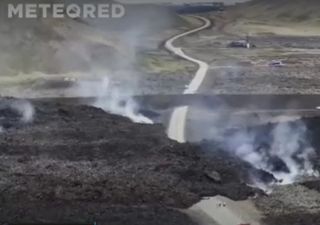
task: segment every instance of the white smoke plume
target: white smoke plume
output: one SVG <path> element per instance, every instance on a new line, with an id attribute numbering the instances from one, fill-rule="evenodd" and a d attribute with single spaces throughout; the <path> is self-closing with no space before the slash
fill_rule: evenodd
<path id="1" fill-rule="evenodd" d="M 82 81 L 78 82 L 76 87 L 73 91 L 79 96 L 79 94 L 89 96 L 95 99 L 91 104 L 92 106 L 103 109 L 105 111 L 114 114 L 123 116 L 128 118 L 132 121 L 136 123 L 153 124 L 152 120 L 139 113 L 139 106 L 132 97 L 132 95 L 123 87 L 116 87 L 107 76 L 100 79 L 102 80 L 92 81 Z"/>
<path id="2" fill-rule="evenodd" d="M 270 136 L 265 140 L 261 140 L 261 137 L 253 131 L 239 131 L 225 140 L 229 150 L 234 151 L 236 155 L 256 168 L 266 171 L 274 175 L 275 178 L 283 184 L 290 184 L 295 182 L 299 178 L 303 176 L 314 176 L 318 173 L 312 169 L 311 158 L 315 152 L 314 150 L 307 141 L 305 125 L 301 122 L 296 122 L 299 124 L 293 125 L 286 123 L 281 123 L 272 128 Z M 263 146 L 265 141 L 270 141 L 269 146 Z M 283 168 L 276 168 L 278 163 Z"/>
<path id="3" fill-rule="evenodd" d="M 12 125 L 23 124 L 28 124 L 32 122 L 33 122 L 35 111 L 34 107 L 30 102 L 26 100 L 6 99 L 2 99 L 0 106 L 1 114 L 0 118 L 1 122 L 0 129 L 0 134 L 5 132 L 9 125 L 10 128 Z"/>
<path id="4" fill-rule="evenodd" d="M 319 176 L 319 172 L 314 169 L 312 161 L 316 153 L 308 138 L 307 132 L 307 128 L 301 118 L 292 117 L 287 115 L 282 115 L 277 117 L 267 116 L 257 116 L 253 115 L 249 116 L 239 116 L 231 113 L 229 109 L 224 106 L 223 108 L 210 115 L 211 124 L 200 124 L 201 130 L 206 130 L 207 134 L 205 134 L 207 139 L 212 139 L 222 145 L 225 150 L 230 152 L 237 156 L 254 167 L 268 172 L 273 175 L 278 182 L 276 183 L 282 185 L 294 183 L 306 177 L 315 177 Z M 269 189 L 268 184 L 256 177 L 252 177 L 252 184 L 264 190 Z M 207 125 L 207 129 L 202 128 Z"/>
<path id="5" fill-rule="evenodd" d="M 24 123 L 29 123 L 33 121 L 35 111 L 33 105 L 28 101 L 21 100 L 19 101 L 13 101 L 10 105 L 10 107 L 21 115 L 21 121 Z"/>
<path id="6" fill-rule="evenodd" d="M 108 78 L 104 78 L 101 84 L 101 91 L 98 95 L 95 102 L 93 104 L 94 106 L 102 109 L 108 112 L 127 117 L 136 123 L 141 123 L 150 124 L 154 123 L 150 119 L 144 116 L 137 111 L 139 110 L 138 106 L 131 96 L 121 95 L 121 91 L 111 86 Z"/>

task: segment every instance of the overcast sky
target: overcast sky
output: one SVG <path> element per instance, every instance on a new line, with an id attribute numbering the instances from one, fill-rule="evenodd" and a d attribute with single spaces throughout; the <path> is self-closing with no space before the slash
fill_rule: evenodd
<path id="1" fill-rule="evenodd" d="M 119 0 L 119 1 L 127 3 L 164 3 L 168 2 L 175 3 L 182 3 L 199 2 L 226 2 L 224 3 L 229 4 L 237 2 L 242 2 L 247 0 L 210 0 L 212 1 L 208 0 Z"/>

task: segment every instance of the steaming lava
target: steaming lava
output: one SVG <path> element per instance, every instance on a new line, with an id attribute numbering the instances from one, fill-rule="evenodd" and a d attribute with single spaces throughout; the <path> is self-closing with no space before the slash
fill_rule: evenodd
<path id="1" fill-rule="evenodd" d="M 33 100 L 34 115 L 32 123 L 26 123 L 19 119 L 19 115 L 10 112 L 4 106 L 0 111 L 2 121 L 12 121 L 0 136 L 0 193 L 0 222 L 18 223 L 23 222 L 82 222 L 97 221 L 102 224 L 127 225 L 179 224 L 188 225 L 194 224 L 188 217 L 175 208 L 186 208 L 197 202 L 204 196 L 224 195 L 236 200 L 244 199 L 258 194 L 264 196 L 262 192 L 245 184 L 254 175 L 267 183 L 275 179 L 272 175 L 264 171 L 255 169 L 248 163 L 225 151 L 219 150 L 220 146 L 207 142 L 201 145 L 212 149 L 209 153 L 199 146 L 188 144 L 179 144 L 167 139 L 164 128 L 160 125 L 136 124 L 123 117 L 109 114 L 98 108 L 75 104 L 68 104 L 61 100 Z M 320 131 L 320 117 L 305 120 L 311 136 L 316 137 Z M 303 184 L 305 188 L 319 189 L 319 180 Z M 16 102 L 16 99 L 2 99 L 1 102 Z M 306 220 L 311 218 L 309 212 L 304 212 Z M 286 169 L 280 162 L 276 168 Z M 314 145 L 319 146 L 320 142 L 314 138 Z M 301 212 L 299 219 L 304 219 Z M 314 166 L 320 169 L 319 163 Z"/>
<path id="2" fill-rule="evenodd" d="M 136 124 L 120 116 L 112 115 L 93 107 L 46 100 L 32 102 L 35 110 L 33 122 L 29 124 L 20 122 L 12 123 L 0 136 L 0 188 L 1 192 L 0 221 L 13 223 L 26 222 L 79 222 L 95 220 L 110 224 L 161 224 L 193 224 L 186 216 L 171 208 L 186 208 L 199 201 L 201 196 L 222 194 L 235 199 L 244 199 L 255 194 L 256 190 L 246 186 L 243 181 L 248 175 L 246 170 L 248 165 L 222 153 L 212 155 L 209 160 L 203 156 L 199 147 L 188 144 L 179 144 L 167 139 L 163 126 L 159 125 Z M 219 173 L 221 180 L 216 181 L 207 175 L 213 172 Z M 2 110 L 1 117 L 9 119 L 15 115 Z M 3 99 L 2 101 L 17 101 L 14 99 Z"/>

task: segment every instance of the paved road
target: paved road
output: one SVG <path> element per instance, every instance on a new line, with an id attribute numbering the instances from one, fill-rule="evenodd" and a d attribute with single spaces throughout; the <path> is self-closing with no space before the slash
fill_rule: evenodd
<path id="1" fill-rule="evenodd" d="M 175 47 L 173 43 L 177 40 L 185 36 L 196 33 L 207 28 L 211 26 L 211 21 L 206 18 L 198 16 L 193 16 L 196 18 L 203 21 L 203 25 L 200 27 L 183 33 L 175 36 L 165 42 L 165 48 L 174 54 L 184 59 L 194 63 L 198 65 L 198 69 L 193 79 L 184 92 L 184 94 L 195 94 L 200 87 L 208 71 L 209 67 L 207 63 L 191 57 L 185 54 L 180 47 Z M 184 107 L 179 107 L 175 109 L 171 117 L 169 124 L 168 131 L 168 137 L 181 143 L 185 142 L 185 130 L 187 114 L 188 110 L 188 106 L 182 106 Z"/>
<path id="2" fill-rule="evenodd" d="M 259 225 L 257 213 L 252 213 L 254 209 L 249 201 L 243 202 L 235 202 L 226 198 L 217 196 L 219 197 L 211 198 L 204 200 L 187 210 L 186 213 L 190 215 L 199 225 L 237 225 L 242 224 Z M 193 80 L 191 82 L 188 87 L 184 92 L 184 94 L 194 94 L 197 92 L 206 76 L 209 67 L 207 63 L 191 57 L 185 54 L 182 49 L 173 45 L 174 41 L 185 36 L 201 31 L 211 26 L 211 21 L 203 17 L 195 16 L 194 17 L 203 21 L 203 25 L 200 27 L 181 34 L 177 35 L 170 39 L 165 43 L 165 47 L 174 54 L 198 65 L 198 69 Z M 182 143 L 186 142 L 185 135 L 185 129 L 188 110 L 188 106 L 183 106 L 175 109 L 170 120 L 168 130 L 168 137 Z"/>

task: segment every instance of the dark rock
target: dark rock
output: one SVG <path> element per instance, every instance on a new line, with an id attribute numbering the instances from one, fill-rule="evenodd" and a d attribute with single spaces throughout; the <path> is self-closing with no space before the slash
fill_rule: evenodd
<path id="1" fill-rule="evenodd" d="M 7 168 L 0 171 L 1 180 L 0 185 L 1 195 L 0 222 L 18 223 L 25 222 L 35 223 L 43 221 L 58 222 L 104 221 L 108 224 L 160 224 L 188 224 L 192 224 L 185 216 L 168 208 L 186 208 L 196 203 L 204 196 L 224 195 L 237 200 L 244 199 L 255 194 L 253 189 L 246 186 L 242 179 L 238 168 L 231 166 L 227 168 L 229 158 L 219 154 L 208 158 L 202 154 L 200 147 L 190 144 L 180 144 L 168 139 L 164 128 L 160 125 L 152 125 L 134 124 L 128 119 L 120 116 L 108 114 L 100 109 L 87 106 L 59 103 L 55 100 L 34 101 L 35 115 L 33 122 L 27 126 L 13 125 L 9 131 L 0 135 L 0 162 L 1 168 Z M 209 171 L 219 171 L 219 176 L 211 172 L 210 176 L 220 182 L 212 182 L 204 172 Z M 247 173 L 242 169 L 242 174 Z"/>

